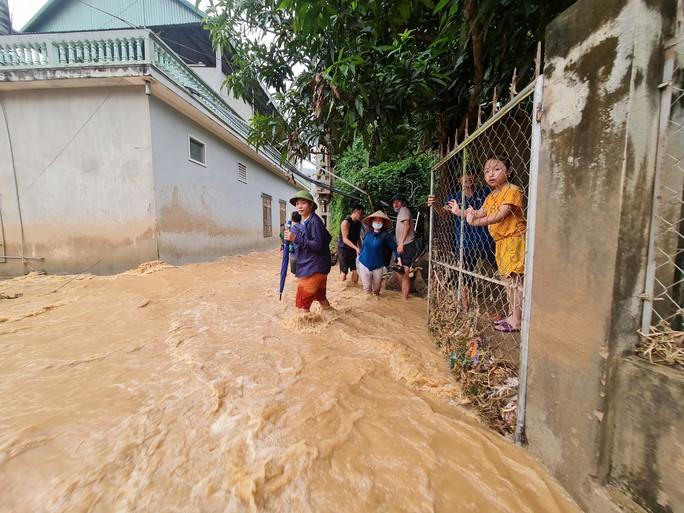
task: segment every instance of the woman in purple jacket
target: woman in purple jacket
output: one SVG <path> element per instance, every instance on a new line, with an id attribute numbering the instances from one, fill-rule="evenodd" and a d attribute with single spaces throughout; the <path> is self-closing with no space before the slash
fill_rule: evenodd
<path id="1" fill-rule="evenodd" d="M 314 301 L 318 301 L 322 309 L 326 310 L 331 308 L 326 296 L 327 284 L 327 278 L 331 268 L 330 247 L 331 237 L 322 220 L 315 212 L 317 206 L 309 192 L 300 190 L 290 201 L 302 217 L 302 222 L 291 230 L 286 230 L 284 234 L 285 239 L 298 245 L 295 251 L 297 262 L 296 275 L 299 279 L 296 297 L 296 307 L 307 312 Z"/>

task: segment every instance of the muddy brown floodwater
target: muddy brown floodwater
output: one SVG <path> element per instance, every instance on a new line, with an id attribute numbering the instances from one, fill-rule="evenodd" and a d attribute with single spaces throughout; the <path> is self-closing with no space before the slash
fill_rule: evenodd
<path id="1" fill-rule="evenodd" d="M 562 490 L 532 457 L 487 429 L 458 406 L 459 390 L 425 331 L 425 302 L 416 298 L 404 303 L 392 292 L 377 300 L 364 298 L 357 289 L 344 287 L 331 276 L 330 297 L 336 312 L 296 319 L 292 305 L 295 280 L 290 277 L 283 302 L 277 301 L 278 255 L 255 254 L 212 263 L 169 268 L 157 264 L 111 277 L 30 276 L 0 282 L 0 293 L 17 299 L 0 299 L 0 508 L 1 512 L 290 512 L 294 513 L 431 512 L 578 512 Z"/>

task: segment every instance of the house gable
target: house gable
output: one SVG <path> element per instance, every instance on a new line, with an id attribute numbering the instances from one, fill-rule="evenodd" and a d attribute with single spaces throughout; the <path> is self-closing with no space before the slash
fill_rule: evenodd
<path id="1" fill-rule="evenodd" d="M 203 13 L 194 7 L 194 3 L 185 0 L 90 0 L 86 3 L 75 0 L 49 0 L 43 8 L 23 27 L 22 32 L 59 32 L 114 29 L 195 23 L 200 22 L 203 18 Z"/>

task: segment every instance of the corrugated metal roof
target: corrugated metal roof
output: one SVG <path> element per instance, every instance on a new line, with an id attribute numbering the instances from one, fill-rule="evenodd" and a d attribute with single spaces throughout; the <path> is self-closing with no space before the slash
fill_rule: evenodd
<path id="1" fill-rule="evenodd" d="M 193 4 L 185 0 L 51 0 L 23 27 L 22 32 L 57 32 L 110 29 L 196 23 L 203 18 L 203 13 L 195 8 Z"/>

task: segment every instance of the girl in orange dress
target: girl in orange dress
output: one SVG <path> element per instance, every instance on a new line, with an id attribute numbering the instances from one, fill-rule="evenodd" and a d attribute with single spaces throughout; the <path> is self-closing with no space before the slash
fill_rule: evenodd
<path id="1" fill-rule="evenodd" d="M 487 226 L 496 245 L 495 254 L 499 275 L 507 284 L 507 296 L 509 307 L 509 313 L 505 320 L 495 322 L 495 329 L 504 332 L 520 331 L 522 319 L 522 285 L 524 274 L 526 224 L 524 214 L 524 192 L 517 186 L 509 182 L 509 165 L 503 159 L 491 158 L 486 163 L 484 169 L 485 180 L 492 190 L 485 200 L 481 209 L 477 210 L 470 208 L 466 211 L 466 221 L 473 226 Z"/>

